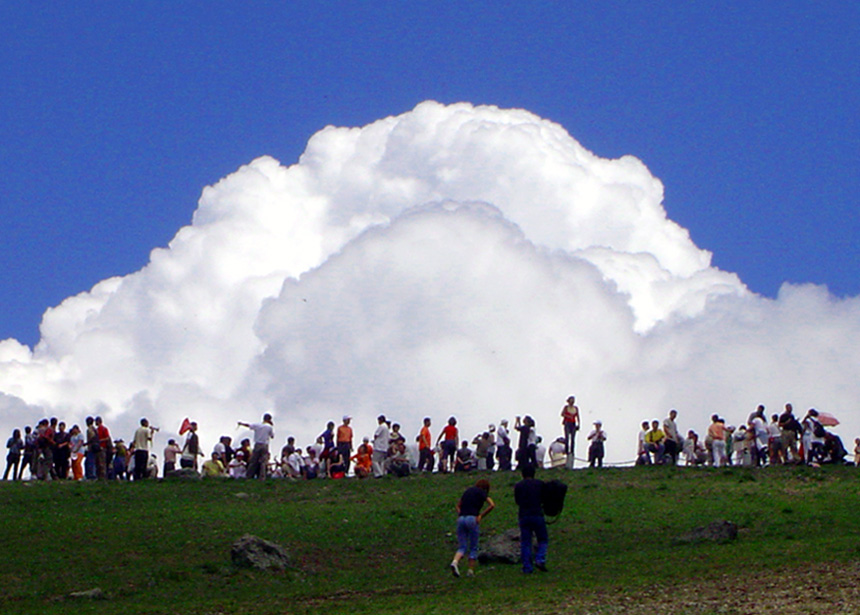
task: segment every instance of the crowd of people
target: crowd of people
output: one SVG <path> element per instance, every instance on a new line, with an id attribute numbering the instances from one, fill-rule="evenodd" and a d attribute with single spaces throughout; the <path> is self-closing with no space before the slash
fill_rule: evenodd
<path id="1" fill-rule="evenodd" d="M 833 416 L 810 408 L 801 419 L 795 416 L 792 404 L 787 403 L 781 413 L 772 413 L 769 418 L 764 406 L 760 405 L 748 417 L 746 423 L 737 426 L 727 425 L 724 417 L 714 414 L 703 438 L 692 429 L 684 437 L 676 424 L 678 412 L 672 409 L 663 421 L 643 421 L 639 435 L 636 465 L 663 464 L 677 465 L 682 457 L 685 464 L 691 466 L 707 465 L 717 467 L 729 465 L 759 467 L 767 465 L 800 464 L 812 465 L 853 463 L 860 466 L 860 438 L 855 439 L 854 457 L 851 462 L 845 459 L 848 454 L 840 437 L 825 427 L 839 424 Z"/>
<path id="2" fill-rule="evenodd" d="M 40 420 L 35 428 L 15 429 L 7 442 L 7 464 L 3 480 L 32 479 L 129 479 L 140 480 L 161 475 L 201 474 L 205 477 L 314 479 L 320 478 L 403 476 L 418 472 L 510 471 L 524 466 L 574 469 L 576 437 L 581 427 L 579 408 L 571 395 L 561 410 L 562 434 L 546 446 L 530 416 L 516 417 L 512 425 L 505 419 L 470 438 L 461 436 L 456 417 L 450 417 L 436 435 L 431 417 L 424 418 L 418 435 L 408 440 L 399 424 L 379 414 L 374 432 L 357 444 L 349 415 L 343 415 L 340 426 L 330 421 L 312 444 L 301 446 L 290 436 L 279 452 L 271 449 L 275 434 L 272 416 L 266 413 L 258 423 L 240 422 L 236 426 L 249 428 L 253 436 L 234 443 L 231 436 L 221 436 L 208 455 L 201 449 L 197 423 L 186 419 L 179 431 L 184 443 L 169 439 L 162 452 L 163 465 L 159 468 L 153 440 L 158 430 L 143 417 L 128 443 L 112 437 L 101 417 L 86 417 L 83 429 L 54 418 Z M 684 437 L 676 424 L 678 413 L 673 408 L 665 419 L 642 422 L 635 464 L 738 465 L 753 466 L 790 463 L 843 463 L 847 454 L 840 438 L 825 428 L 834 418 L 810 408 L 802 419 L 795 418 L 790 404 L 786 404 L 784 412 L 767 417 L 762 405 L 737 429 L 715 414 L 703 438 L 690 429 Z M 607 436 L 599 419 L 587 435 L 589 466 L 602 468 Z M 855 443 L 855 456 L 860 458 L 860 438 Z"/>

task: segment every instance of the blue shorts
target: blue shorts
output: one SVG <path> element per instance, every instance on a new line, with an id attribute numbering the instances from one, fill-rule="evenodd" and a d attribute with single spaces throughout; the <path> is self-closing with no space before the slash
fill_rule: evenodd
<path id="1" fill-rule="evenodd" d="M 459 547 L 457 552 L 464 555 L 468 553 L 469 559 L 477 559 L 478 554 L 479 526 L 476 516 L 462 516 L 458 517 L 457 528 L 457 534 Z"/>

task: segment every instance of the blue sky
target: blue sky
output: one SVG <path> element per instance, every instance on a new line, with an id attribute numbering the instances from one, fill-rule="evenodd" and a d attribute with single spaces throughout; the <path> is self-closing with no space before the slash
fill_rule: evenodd
<path id="1" fill-rule="evenodd" d="M 189 223 L 202 188 L 264 153 L 289 164 L 296 161 L 310 135 L 326 125 L 360 125 L 409 110 L 424 99 L 524 108 L 563 125 L 581 144 L 603 157 L 635 154 L 665 184 L 667 214 L 689 231 L 697 245 L 713 252 L 716 266 L 737 273 L 754 291 L 773 296 L 784 281 L 826 284 L 837 296 L 860 294 L 858 194 L 860 190 L 860 61 L 860 4 L 844 2 L 676 3 L 477 2 L 177 3 L 5 3 L 0 10 L 0 200 L 4 231 L 0 265 L 0 335 L 34 344 L 43 310 L 107 277 L 129 273 L 145 265 L 151 249 L 165 245 L 182 225 Z"/>

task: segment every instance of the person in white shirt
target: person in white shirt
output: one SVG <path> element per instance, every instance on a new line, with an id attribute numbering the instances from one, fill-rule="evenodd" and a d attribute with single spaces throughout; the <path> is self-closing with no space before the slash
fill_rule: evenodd
<path id="1" fill-rule="evenodd" d="M 244 454 L 242 451 L 238 451 L 229 464 L 229 474 L 232 479 L 244 479 L 246 476 L 246 463 L 244 459 Z"/>
<path id="2" fill-rule="evenodd" d="M 303 460 L 300 449 L 296 448 L 288 455 L 284 464 L 284 469 L 288 477 L 295 479 L 301 477 L 302 473 Z"/>
<path id="3" fill-rule="evenodd" d="M 652 462 L 646 447 L 645 437 L 650 428 L 648 421 L 643 421 L 641 425 L 641 430 L 638 435 L 638 439 L 637 458 L 636 465 L 650 465 Z"/>
<path id="4" fill-rule="evenodd" d="M 148 476 L 149 453 L 152 443 L 153 434 L 159 429 L 150 426 L 146 418 L 140 419 L 140 427 L 135 431 L 133 439 L 135 468 L 133 474 L 134 480 L 140 480 Z"/>
<path id="5" fill-rule="evenodd" d="M 385 470 L 384 464 L 389 446 L 390 434 L 389 428 L 384 415 L 378 416 L 378 426 L 374 434 L 372 445 L 373 446 L 372 459 L 372 464 L 373 474 L 375 478 L 383 477 Z"/>
<path id="6" fill-rule="evenodd" d="M 678 413 L 676 409 L 671 409 L 668 416 L 663 422 L 663 429 L 665 437 L 664 445 L 665 447 L 665 454 L 671 458 L 671 465 L 677 465 L 677 461 L 680 453 L 683 449 L 683 440 L 677 428 L 675 420 Z"/>
<path id="7" fill-rule="evenodd" d="M 766 421 L 765 408 L 763 405 L 759 405 L 754 413 L 749 418 L 748 422 L 750 431 L 752 431 L 752 440 L 755 446 L 754 453 L 753 464 L 757 466 L 761 466 L 766 464 L 768 459 L 768 445 L 769 435 L 768 426 Z"/>
<path id="8" fill-rule="evenodd" d="M 566 446 L 565 439 L 563 436 L 559 436 L 556 440 L 551 443 L 548 449 L 550 464 L 550 468 L 562 467 L 566 461 L 566 452 L 565 454 Z"/>
<path id="9" fill-rule="evenodd" d="M 773 414 L 771 423 L 768 426 L 768 447 L 769 463 L 773 465 L 785 463 L 785 456 L 782 444 L 781 431 L 779 424 L 779 414 Z"/>
<path id="10" fill-rule="evenodd" d="M 536 439 L 535 457 L 536 461 L 536 467 L 541 469 L 544 468 L 544 460 L 546 456 L 547 448 L 545 444 L 543 444 L 542 436 L 537 436 Z"/>
<path id="11" fill-rule="evenodd" d="M 589 467 L 602 467 L 604 452 L 604 443 L 606 439 L 606 433 L 602 428 L 602 422 L 598 420 L 594 422 L 594 428 L 587 437 L 590 442 L 589 449 Z"/>
<path id="12" fill-rule="evenodd" d="M 262 423 L 250 423 L 238 422 L 238 426 L 243 426 L 251 429 L 254 434 L 253 440 L 254 446 L 251 457 L 248 463 L 247 475 L 251 478 L 256 478 L 265 479 L 269 456 L 269 443 L 274 437 L 273 423 L 271 414 L 265 413 L 263 416 Z"/>

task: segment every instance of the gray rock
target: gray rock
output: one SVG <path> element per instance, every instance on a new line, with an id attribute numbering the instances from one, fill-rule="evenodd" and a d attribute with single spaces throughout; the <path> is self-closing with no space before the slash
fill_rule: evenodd
<path id="1" fill-rule="evenodd" d="M 725 520 L 713 522 L 707 526 L 696 528 L 689 532 L 678 537 L 673 541 L 677 544 L 692 544 L 708 542 L 723 543 L 727 543 L 737 539 L 738 531 L 736 524 Z"/>
<path id="2" fill-rule="evenodd" d="M 507 530 L 501 534 L 497 534 L 481 540 L 482 548 L 478 555 L 478 559 L 481 564 L 494 563 L 499 563 L 516 564 L 520 562 L 520 532 L 518 528 Z"/>
<path id="3" fill-rule="evenodd" d="M 164 475 L 164 479 L 172 479 L 195 480 L 200 479 L 201 475 L 197 471 L 192 468 L 181 468 L 169 472 Z"/>
<path id="4" fill-rule="evenodd" d="M 290 556 L 280 545 L 249 534 L 246 534 L 234 543 L 231 550 L 231 559 L 235 566 L 266 570 L 283 570 L 291 567 Z"/>
<path id="5" fill-rule="evenodd" d="M 106 599 L 106 595 L 101 588 L 93 588 L 93 589 L 82 591 L 77 592 L 73 592 L 69 594 L 69 598 L 74 599 L 84 599 L 101 600 Z"/>

